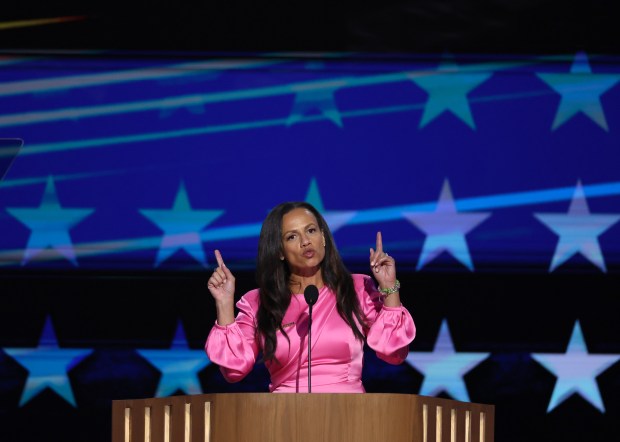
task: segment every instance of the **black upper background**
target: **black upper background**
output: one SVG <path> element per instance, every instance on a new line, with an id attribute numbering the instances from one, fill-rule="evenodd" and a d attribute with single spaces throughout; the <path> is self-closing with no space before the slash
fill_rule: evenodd
<path id="1" fill-rule="evenodd" d="M 23 0 L 3 6 L 0 22 L 63 16 L 86 16 L 84 21 L 0 30 L 0 49 L 81 49 L 223 51 L 347 51 L 433 53 L 441 52 L 510 54 L 569 53 L 580 51 L 603 54 L 616 54 L 619 50 L 619 34 L 613 2 L 609 0 L 578 0 L 570 1 L 538 0 L 384 0 L 310 1 L 288 0 L 253 1 L 249 0 L 204 1 L 123 1 L 115 0 L 44 2 Z"/>
<path id="2" fill-rule="evenodd" d="M 612 1 L 493 0 L 313 1 L 283 0 L 169 1 L 52 1 L 14 0 L 3 5 L 0 14 L 0 49 L 85 49 L 151 51 L 324 51 L 433 54 L 444 52 L 499 55 L 585 52 L 619 55 L 620 30 Z M 564 353 L 576 320 L 580 322 L 589 352 L 618 354 L 618 273 L 602 274 L 591 265 L 586 272 L 575 272 L 575 260 L 553 273 L 502 274 L 436 273 L 428 271 L 399 275 L 408 294 L 404 301 L 416 320 L 418 332 L 412 351 L 432 351 L 441 322 L 447 319 L 457 352 L 491 352 L 491 357 L 466 376 L 471 401 L 496 404 L 496 441 L 608 441 L 616 435 L 620 393 L 618 363 L 597 378 L 607 413 L 600 412 L 579 395 L 573 395 L 550 414 L 545 412 L 557 378 L 533 360 L 531 353 Z M 134 348 L 168 348 L 177 323 L 182 321 L 190 348 L 201 349 L 215 318 L 214 306 L 205 288 L 205 274 L 130 274 L 38 273 L 25 270 L 1 272 L 0 347 L 36 347 L 45 318 L 50 316 L 61 348 L 92 348 L 96 351 L 69 374 L 78 405 L 75 409 L 48 389 L 22 407 L 17 406 L 29 373 L 16 362 L 0 351 L 0 441 L 110 441 L 111 399 L 151 397 L 161 375 L 135 353 Z M 377 364 L 369 353 L 363 376 L 368 391 L 419 392 L 422 376 L 406 364 L 396 367 Z M 266 374 L 262 365 L 240 384 L 226 384 L 213 364 L 199 374 L 204 392 L 265 390 Z M 61 16 L 86 16 L 85 20 L 41 26 L 7 29 L 4 22 Z M 254 286 L 253 273 L 237 274 L 239 294 Z"/>

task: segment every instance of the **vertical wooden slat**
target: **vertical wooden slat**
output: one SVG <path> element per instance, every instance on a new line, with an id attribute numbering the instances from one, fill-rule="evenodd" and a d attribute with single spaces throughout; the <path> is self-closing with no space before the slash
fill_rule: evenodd
<path id="1" fill-rule="evenodd" d="M 464 441 L 467 442 L 472 442 L 471 439 L 471 411 L 467 410 L 466 410 L 464 414 L 465 416 L 464 433 L 465 433 Z"/>
<path id="2" fill-rule="evenodd" d="M 170 442 L 171 440 L 171 405 L 168 404 L 164 406 L 164 419 L 163 432 L 164 442 Z"/>
<path id="3" fill-rule="evenodd" d="M 123 418 L 124 426 L 123 424 L 124 432 L 124 438 L 123 438 L 125 442 L 131 442 L 131 408 L 127 407 L 124 410 L 124 420 Z"/>
<path id="4" fill-rule="evenodd" d="M 211 403 L 209 402 L 205 402 L 204 405 L 204 442 L 211 442 Z"/>
<path id="5" fill-rule="evenodd" d="M 480 442 L 486 442 L 486 413 L 482 412 L 480 414 Z"/>
<path id="6" fill-rule="evenodd" d="M 191 437 L 190 439 L 191 431 L 191 403 L 185 403 L 184 406 L 184 442 L 191 442 Z"/>
<path id="7" fill-rule="evenodd" d="M 450 411 L 450 442 L 457 442 L 457 410 L 453 407 Z"/>
<path id="8" fill-rule="evenodd" d="M 144 406 L 144 441 L 147 442 L 151 442 L 151 408 L 150 406 L 146 406 L 145 408 Z"/>
<path id="9" fill-rule="evenodd" d="M 423 404 L 422 412 L 423 426 L 423 442 L 428 442 L 428 406 L 427 404 Z"/>
<path id="10" fill-rule="evenodd" d="M 436 409 L 436 418 L 435 416 L 436 422 L 436 442 L 442 442 L 443 434 L 442 429 L 443 431 L 443 407 L 441 406 L 437 406 Z"/>

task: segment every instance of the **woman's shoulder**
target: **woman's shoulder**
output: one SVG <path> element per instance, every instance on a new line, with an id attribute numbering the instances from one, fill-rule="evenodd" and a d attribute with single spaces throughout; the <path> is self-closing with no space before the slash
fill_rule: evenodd
<path id="1" fill-rule="evenodd" d="M 374 281 L 370 276 L 363 274 L 351 274 L 356 292 L 365 291 L 369 291 L 374 290 L 375 285 Z"/>
<path id="2" fill-rule="evenodd" d="M 352 273 L 351 275 L 353 280 L 355 284 L 364 282 L 371 277 L 365 274 L 360 274 Z"/>
<path id="3" fill-rule="evenodd" d="M 248 307 L 257 312 L 260 301 L 260 293 L 258 288 L 251 290 L 246 293 L 241 297 L 237 303 L 237 308 Z"/>

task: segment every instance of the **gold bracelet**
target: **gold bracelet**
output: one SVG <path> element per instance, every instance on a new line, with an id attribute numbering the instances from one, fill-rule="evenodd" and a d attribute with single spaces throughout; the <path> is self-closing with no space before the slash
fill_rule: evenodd
<path id="1" fill-rule="evenodd" d="M 399 291 L 400 287 L 400 283 L 397 279 L 394 286 L 390 288 L 383 289 L 379 288 L 379 292 L 385 295 L 386 298 L 390 295 Z"/>

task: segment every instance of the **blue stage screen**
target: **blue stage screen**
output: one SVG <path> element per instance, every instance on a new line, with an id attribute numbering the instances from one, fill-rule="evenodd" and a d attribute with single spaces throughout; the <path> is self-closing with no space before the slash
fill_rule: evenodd
<path id="1" fill-rule="evenodd" d="M 24 139 L 24 146 L 0 187 L 0 264 L 3 268 L 50 269 L 172 270 L 209 268 L 214 264 L 213 250 L 219 248 L 231 269 L 253 269 L 260 224 L 270 209 L 282 201 L 307 200 L 319 208 L 328 220 L 341 253 L 350 268 L 364 268 L 378 229 L 401 270 L 486 272 L 498 269 L 543 272 L 564 268 L 589 268 L 602 272 L 619 271 L 620 260 L 620 59 L 582 53 L 563 56 L 384 56 L 364 54 L 136 55 L 101 53 L 27 55 L 16 53 L 0 62 L 0 137 Z"/>

